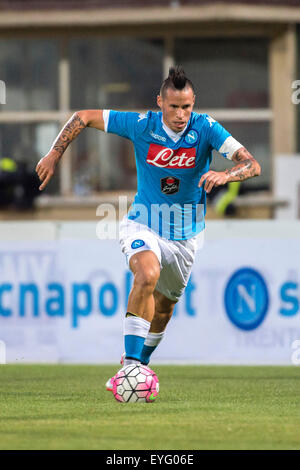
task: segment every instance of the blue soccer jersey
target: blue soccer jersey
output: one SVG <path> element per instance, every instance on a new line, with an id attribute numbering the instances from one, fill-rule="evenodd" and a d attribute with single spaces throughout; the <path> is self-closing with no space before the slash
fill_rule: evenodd
<path id="1" fill-rule="evenodd" d="M 203 186 L 199 189 L 198 184 L 202 175 L 208 171 L 212 158 L 212 150 L 216 149 L 225 157 L 230 159 L 235 151 L 242 146 L 217 122 L 206 114 L 192 113 L 187 126 L 182 132 L 176 134 L 164 125 L 162 118 L 162 113 L 149 111 L 144 114 L 107 110 L 103 113 L 106 131 L 129 139 L 134 143 L 137 174 L 137 193 L 128 214 L 128 218 L 147 225 L 166 239 L 177 240 L 188 239 L 198 234 L 205 226 L 204 217 L 206 210 L 206 194 Z"/>

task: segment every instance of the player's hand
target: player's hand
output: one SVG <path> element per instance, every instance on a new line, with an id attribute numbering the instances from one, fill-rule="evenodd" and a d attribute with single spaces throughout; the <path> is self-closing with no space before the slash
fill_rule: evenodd
<path id="1" fill-rule="evenodd" d="M 53 152 L 49 152 L 48 154 L 41 159 L 38 163 L 36 167 L 36 171 L 41 182 L 43 183 L 39 186 L 39 190 L 43 190 L 46 186 L 52 177 L 55 171 L 56 166 L 58 162 L 57 154 Z"/>
<path id="2" fill-rule="evenodd" d="M 199 182 L 198 187 L 200 187 L 204 184 L 204 190 L 208 193 L 215 187 L 226 184 L 228 181 L 228 175 L 224 172 L 217 172 L 211 170 L 202 175 L 202 176 Z"/>

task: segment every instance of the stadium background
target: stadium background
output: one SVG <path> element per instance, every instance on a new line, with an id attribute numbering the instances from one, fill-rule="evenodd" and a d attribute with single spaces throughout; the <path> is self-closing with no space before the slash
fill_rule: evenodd
<path id="1" fill-rule="evenodd" d="M 177 0 L 121 1 L 91 0 L 83 1 L 0 1 L 0 78 L 5 84 L 7 97 L 0 110 L 0 182 L 0 339 L 6 347 L 6 362 L 116 363 L 122 350 L 122 319 L 131 280 L 116 241 L 98 240 L 96 232 L 99 221 L 96 211 L 98 204 L 109 203 L 118 211 L 119 196 L 126 196 L 131 202 L 137 185 L 132 145 L 124 139 L 89 129 L 82 133 L 65 153 L 58 172 L 42 195 L 34 192 L 37 182 L 33 174 L 37 161 L 46 153 L 59 130 L 74 111 L 87 108 L 107 108 L 142 111 L 155 108 L 155 97 L 170 65 L 181 64 L 194 83 L 197 91 L 195 111 L 208 113 L 221 123 L 255 156 L 262 166 L 262 176 L 227 189 L 215 191 L 209 201 L 204 249 L 200 253 L 186 294 L 180 302 L 166 338 L 154 357 L 157 362 L 216 364 L 297 364 L 300 335 L 299 321 L 300 211 L 300 173 L 299 106 L 292 100 L 294 80 L 300 79 L 299 61 L 300 39 L 300 1 L 215 1 Z M 227 162 L 215 154 L 212 168 L 223 170 Z M 9 200 L 4 199 L 3 187 L 14 174 Z"/>

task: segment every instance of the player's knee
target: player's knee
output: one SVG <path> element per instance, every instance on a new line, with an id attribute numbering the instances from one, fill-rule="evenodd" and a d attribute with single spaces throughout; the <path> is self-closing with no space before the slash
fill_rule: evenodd
<path id="1" fill-rule="evenodd" d="M 155 268 L 147 268 L 149 269 L 137 271 L 134 278 L 134 282 L 135 286 L 143 290 L 153 292 L 154 290 L 159 277 L 159 271 Z"/>

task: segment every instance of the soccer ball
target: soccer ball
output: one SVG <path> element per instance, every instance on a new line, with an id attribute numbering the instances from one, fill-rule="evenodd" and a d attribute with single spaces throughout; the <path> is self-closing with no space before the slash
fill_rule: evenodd
<path id="1" fill-rule="evenodd" d="M 113 393 L 116 400 L 120 402 L 145 402 L 150 403 L 156 400 L 159 390 L 159 383 L 157 375 L 148 366 L 131 364 L 123 368 L 114 376 L 113 383 Z"/>

